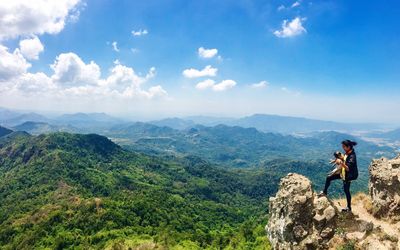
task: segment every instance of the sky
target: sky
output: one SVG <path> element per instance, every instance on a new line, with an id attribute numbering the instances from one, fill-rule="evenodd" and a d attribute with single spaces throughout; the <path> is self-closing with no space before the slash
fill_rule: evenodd
<path id="1" fill-rule="evenodd" d="M 190 1 L 178 0 L 117 1 L 105 0 L 11 1 L 0 0 L 0 107 L 47 112 L 105 112 L 117 116 L 143 118 L 156 118 L 176 116 L 204 115 L 238 117 L 258 113 L 288 115 L 347 122 L 375 122 L 400 123 L 398 112 L 400 108 L 400 3 L 396 1 L 311 1 L 301 0 L 283 1 L 219 0 Z"/>

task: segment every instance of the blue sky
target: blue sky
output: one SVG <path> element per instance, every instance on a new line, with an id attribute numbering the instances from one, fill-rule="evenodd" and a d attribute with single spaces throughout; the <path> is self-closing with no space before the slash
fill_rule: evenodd
<path id="1" fill-rule="evenodd" d="M 59 11 L 65 22 L 60 30 L 18 27 L 16 32 L 5 28 L 7 24 L 0 24 L 0 30 L 5 34 L 0 43 L 15 56 L 18 49 L 22 52 L 20 41 L 37 37 L 44 48 L 38 55 L 38 59 L 26 60 L 32 66 L 13 78 L 1 76 L 8 68 L 0 71 L 0 78 L 7 82 L 0 90 L 0 105 L 13 108 L 68 112 L 93 112 L 103 111 L 117 115 L 145 117 L 176 116 L 204 114 L 209 115 L 240 116 L 255 113 L 269 113 L 345 121 L 373 121 L 400 122 L 395 113 L 400 107 L 400 42 L 399 29 L 400 3 L 393 1 L 372 2 L 368 1 L 190 1 L 116 1 L 106 0 L 94 1 L 62 0 L 67 13 Z M 201 77 L 189 77 L 182 72 L 189 69 L 200 71 L 207 66 L 218 71 Z M 44 87 L 20 74 L 37 74 L 44 73 L 50 83 Z M 78 63 L 84 72 L 94 72 L 89 75 L 75 76 L 70 61 Z M 109 79 L 121 73 L 130 75 L 129 82 Z M 202 58 L 198 48 L 204 48 L 205 53 L 210 53 L 208 58 Z M 202 88 L 195 85 L 206 80 Z M 74 53 L 58 58 L 63 53 Z M 133 75 L 128 72 L 128 68 L 133 70 Z M 13 14 L 11 7 L 6 10 Z"/>

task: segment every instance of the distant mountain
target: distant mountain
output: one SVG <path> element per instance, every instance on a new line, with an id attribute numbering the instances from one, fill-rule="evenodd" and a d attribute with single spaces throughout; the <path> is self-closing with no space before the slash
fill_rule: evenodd
<path id="1" fill-rule="evenodd" d="M 31 134 L 40 134 L 54 132 L 77 132 L 80 130 L 69 125 L 53 125 L 48 123 L 42 122 L 35 122 L 29 121 L 13 127 L 14 130 L 19 131 L 25 131 Z"/>
<path id="2" fill-rule="evenodd" d="M 150 123 L 161 126 L 168 126 L 177 129 L 183 129 L 195 126 L 195 124 L 207 126 L 213 126 L 221 124 L 232 126 L 238 126 L 247 128 L 252 127 L 264 132 L 270 132 L 286 134 L 308 133 L 318 131 L 335 131 L 351 133 L 350 132 L 368 131 L 380 128 L 385 125 L 370 123 L 346 123 L 327 121 L 297 117 L 284 116 L 264 114 L 255 114 L 253 115 L 241 118 L 222 118 L 206 116 L 192 116 L 181 118 L 171 118 L 150 122 Z"/>
<path id="3" fill-rule="evenodd" d="M 17 112 L 4 108 L 0 107 L 0 125 L 2 125 L 4 121 L 14 118 L 20 115 L 22 115 L 18 112 Z"/>
<path id="4" fill-rule="evenodd" d="M 184 129 L 194 126 L 195 124 L 196 123 L 191 120 L 187 120 L 179 118 L 167 118 L 165 119 L 153 121 L 147 122 L 153 124 L 160 127 L 165 126 L 175 129 L 181 130 Z"/>
<path id="5" fill-rule="evenodd" d="M 277 115 L 259 114 L 254 114 L 254 115 L 237 119 L 228 123 L 228 125 L 234 125 L 244 127 L 252 127 L 256 128 L 261 131 L 266 132 L 275 132 L 287 134 L 300 133 L 307 133 L 317 131 L 338 131 L 347 132 L 367 130 L 375 129 L 381 125 L 376 124 L 360 123 L 344 123 L 311 119 L 298 117 L 281 116 Z"/>
<path id="6" fill-rule="evenodd" d="M 106 135 L 113 138 L 118 138 L 125 139 L 131 142 L 131 143 L 139 139 L 153 137 L 158 137 L 156 138 L 164 137 L 168 137 L 172 135 L 178 136 L 181 133 L 177 130 L 166 126 L 157 126 L 153 124 L 141 122 L 136 122 L 134 123 L 128 123 L 116 125 L 111 127 L 105 134 Z"/>
<path id="7" fill-rule="evenodd" d="M 117 142 L 129 148 L 150 154 L 195 155 L 215 163 L 229 167 L 250 167 L 259 166 L 266 162 L 276 159 L 283 158 L 298 160 L 322 159 L 327 161 L 331 157 L 333 152 L 341 149 L 341 141 L 345 139 L 353 139 L 359 142 L 357 148 L 360 152 L 360 162 L 368 164 L 372 158 L 376 158 L 384 155 L 392 158 L 394 154 L 394 149 L 390 147 L 380 146 L 362 140 L 351 135 L 335 132 L 315 132 L 307 137 L 296 137 L 288 135 L 283 135 L 275 133 L 266 133 L 259 131 L 254 128 L 246 128 L 235 126 L 218 125 L 213 127 L 209 127 L 198 125 L 186 130 L 176 130 L 166 127 L 160 127 L 143 123 L 137 123 L 123 129 L 113 128 L 107 135 Z"/>
<path id="8" fill-rule="evenodd" d="M 380 132 L 368 133 L 367 136 L 370 137 L 380 138 L 392 141 L 400 141 L 400 128 L 397 129 L 385 132 Z"/>
<path id="9" fill-rule="evenodd" d="M 181 119 L 189 120 L 195 123 L 196 124 L 198 124 L 206 126 L 214 126 L 220 124 L 233 124 L 233 123 L 236 119 L 237 118 L 223 117 L 205 116 L 188 116 Z"/>
<path id="10" fill-rule="evenodd" d="M 36 113 L 30 112 L 32 113 L 27 113 L 21 114 L 17 116 L 10 119 L 4 120 L 2 122 L 4 125 L 12 127 L 23 123 L 28 121 L 35 122 L 48 122 L 51 120 L 46 117 L 42 115 Z"/>
<path id="11" fill-rule="evenodd" d="M 13 131 L 7 128 L 0 126 L 0 137 L 7 135 L 13 132 Z"/>
<path id="12" fill-rule="evenodd" d="M 118 118 L 113 117 L 104 113 L 76 113 L 74 114 L 65 114 L 59 117 L 55 118 L 55 121 L 59 124 L 71 125 L 75 127 L 89 129 L 88 131 L 89 133 L 91 128 L 97 131 L 100 129 L 105 129 L 113 125 L 125 122 Z"/>

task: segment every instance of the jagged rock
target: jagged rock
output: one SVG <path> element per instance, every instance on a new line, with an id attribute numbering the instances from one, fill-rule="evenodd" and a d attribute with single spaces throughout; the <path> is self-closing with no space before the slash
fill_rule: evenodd
<path id="1" fill-rule="evenodd" d="M 337 210 L 330 200 L 325 197 L 319 197 L 313 192 L 310 180 L 301 175 L 290 173 L 281 180 L 279 190 L 275 197 L 270 197 L 269 208 L 269 212 L 270 218 L 266 230 L 272 246 L 275 249 L 319 249 L 326 248 L 328 242 L 333 236 L 335 232 L 335 218 L 337 215 Z"/>
<path id="2" fill-rule="evenodd" d="M 370 177 L 369 182 L 369 192 L 371 196 L 373 209 L 372 210 L 373 215 L 379 218 L 384 217 L 390 218 L 397 221 L 400 220 L 400 155 L 395 158 L 390 160 L 383 158 L 377 160 L 373 160 L 369 168 Z"/>

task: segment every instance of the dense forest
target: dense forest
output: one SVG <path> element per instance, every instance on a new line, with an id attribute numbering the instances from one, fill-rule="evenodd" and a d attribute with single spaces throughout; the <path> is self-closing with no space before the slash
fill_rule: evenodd
<path id="1" fill-rule="evenodd" d="M 278 177 L 273 175 L 255 182 L 244 174 L 215 167 L 196 157 L 172 158 L 167 159 L 147 156 L 140 153 L 126 151 L 106 138 L 95 134 L 85 135 L 62 133 L 34 136 L 21 132 L 15 132 L 1 138 L 0 144 L 0 244 L 2 249 L 50 248 L 58 249 L 79 247 L 88 248 L 118 248 L 118 246 L 136 246 L 145 244 L 168 248 L 189 248 L 264 249 L 269 247 L 264 231 L 267 220 L 267 196 L 275 191 Z"/>

